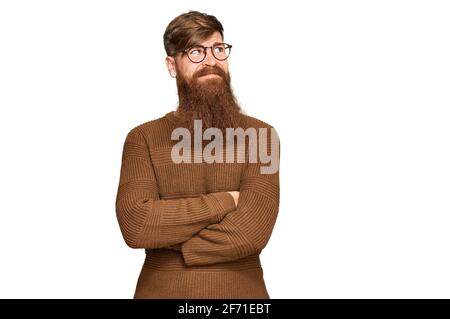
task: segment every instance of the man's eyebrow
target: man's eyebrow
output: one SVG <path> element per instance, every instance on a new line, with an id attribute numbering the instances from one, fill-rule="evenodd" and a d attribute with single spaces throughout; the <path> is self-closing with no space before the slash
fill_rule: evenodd
<path id="1" fill-rule="evenodd" d="M 198 46 L 205 47 L 205 46 L 201 44 L 196 43 L 192 45 L 191 44 L 190 48 Z M 212 46 L 219 44 L 221 44 L 224 42 L 219 42 L 217 41 L 213 43 Z"/>

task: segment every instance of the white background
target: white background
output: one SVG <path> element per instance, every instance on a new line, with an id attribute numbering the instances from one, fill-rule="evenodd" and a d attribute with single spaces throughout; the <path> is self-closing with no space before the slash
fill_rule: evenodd
<path id="1" fill-rule="evenodd" d="M 269 123 L 277 129 L 281 142 L 281 200 L 278 220 L 268 245 L 261 255 L 267 287 L 271 298 L 450 298 L 450 165 L 450 4 L 446 1 L 216 1 L 160 1 L 0 1 L 0 177 L 0 298 L 131 298 L 145 253 L 127 247 L 121 236 L 115 213 L 115 200 L 118 184 L 123 143 L 128 131 L 135 126 L 174 110 L 177 102 L 175 81 L 168 74 L 164 64 L 163 32 L 172 18 L 191 9 L 216 15 L 225 27 L 225 41 L 234 45 L 229 63 L 233 87 L 245 112 Z"/>

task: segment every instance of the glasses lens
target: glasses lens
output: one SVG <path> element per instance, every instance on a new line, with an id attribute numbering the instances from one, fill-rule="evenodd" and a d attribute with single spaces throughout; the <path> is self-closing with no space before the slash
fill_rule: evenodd
<path id="1" fill-rule="evenodd" d="M 203 60 L 204 56 L 204 49 L 201 47 L 192 47 L 188 52 L 189 59 L 194 62 L 199 62 Z"/>
<path id="2" fill-rule="evenodd" d="M 218 44 L 213 47 L 213 53 L 217 60 L 223 60 L 227 59 L 230 53 L 230 48 L 228 44 L 222 43 L 223 44 Z"/>

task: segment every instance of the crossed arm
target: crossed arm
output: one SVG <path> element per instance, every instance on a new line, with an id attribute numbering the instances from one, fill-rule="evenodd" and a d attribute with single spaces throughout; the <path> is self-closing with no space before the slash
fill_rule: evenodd
<path id="1" fill-rule="evenodd" d="M 219 192 L 199 195 L 195 197 L 170 199 L 160 199 L 155 175 L 144 136 L 139 129 L 135 128 L 128 133 L 124 145 L 122 156 L 122 162 L 118 189 L 116 199 L 116 214 L 122 234 L 127 245 L 133 248 L 146 248 L 150 249 L 166 247 L 186 241 L 206 226 L 218 222 L 228 213 L 235 209 L 235 204 L 231 195 L 226 192 Z"/>
<path id="2" fill-rule="evenodd" d="M 116 211 L 122 233 L 128 245 L 134 248 L 156 248 L 169 247 L 180 251 L 187 266 L 212 264 L 231 261 L 259 253 L 267 244 L 270 237 L 277 217 L 279 205 L 279 172 L 268 174 L 261 174 L 261 163 L 248 163 L 242 176 L 237 207 L 232 196 L 227 192 L 204 194 L 197 197 L 166 200 L 160 200 L 155 177 L 144 139 L 140 131 L 134 130 L 129 133 L 125 142 L 119 187 L 116 203 Z"/>

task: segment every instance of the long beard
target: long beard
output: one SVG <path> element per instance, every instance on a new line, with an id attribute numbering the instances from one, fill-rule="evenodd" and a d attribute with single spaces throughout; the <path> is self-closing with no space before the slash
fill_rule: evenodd
<path id="1" fill-rule="evenodd" d="M 220 129 L 224 135 L 227 127 L 231 128 L 235 128 L 239 127 L 241 110 L 232 91 L 230 83 L 230 75 L 226 73 L 218 67 L 205 67 L 194 74 L 190 82 L 182 76 L 180 71 L 177 74 L 177 83 L 179 102 L 176 114 L 179 120 L 179 125 L 188 128 L 193 134 L 194 130 L 194 120 L 202 120 L 202 130 L 212 127 Z M 217 74 L 221 77 L 214 77 L 198 81 L 201 76 L 207 74 Z"/>

